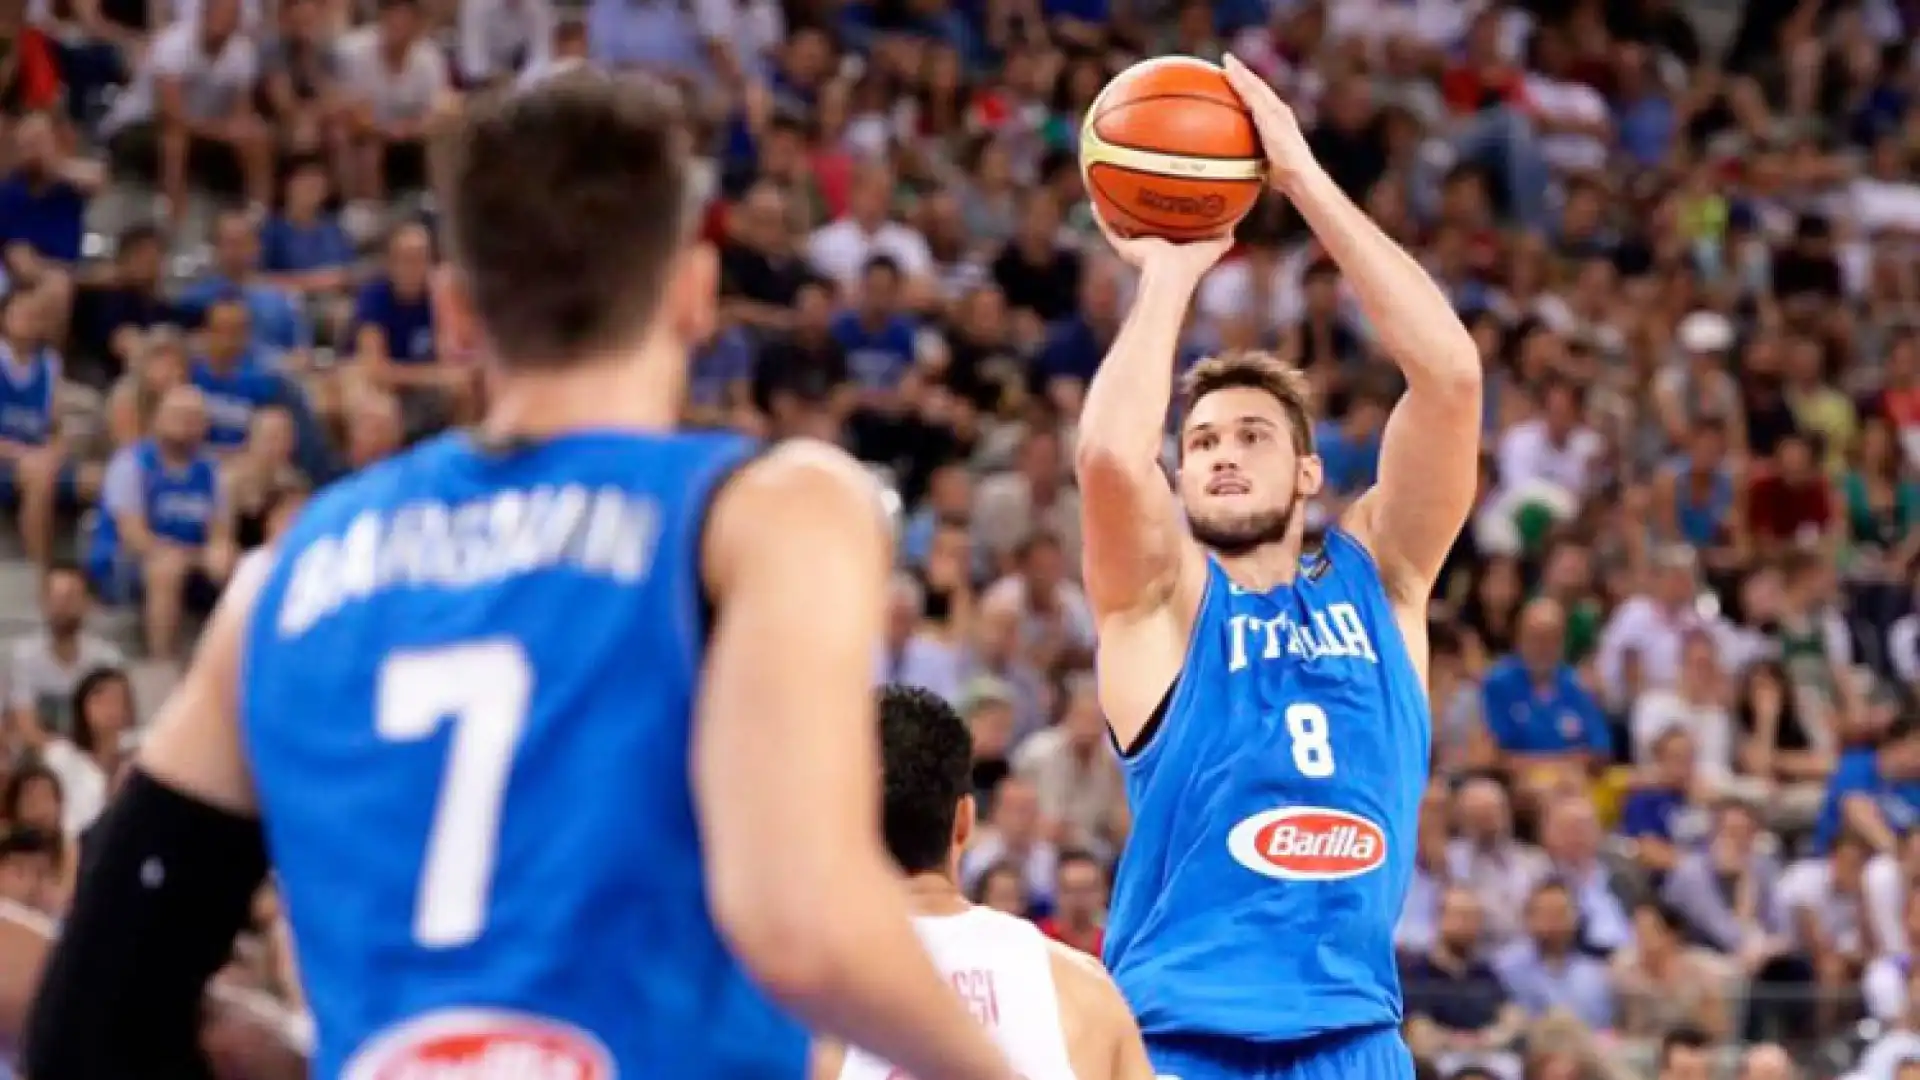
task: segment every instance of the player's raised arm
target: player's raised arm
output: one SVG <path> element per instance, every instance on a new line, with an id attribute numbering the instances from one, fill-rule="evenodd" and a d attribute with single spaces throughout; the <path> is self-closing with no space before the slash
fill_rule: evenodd
<path id="1" fill-rule="evenodd" d="M 241 641 L 265 563 L 255 562 L 248 573 L 235 575 L 183 680 L 164 703 L 126 784 L 94 828 L 71 908 L 45 967 L 27 1030 L 23 1072 L 33 1077 L 96 1080 L 133 1076 L 203 1076 L 199 1045 L 202 993 L 209 978 L 227 961 L 269 865 L 237 728 L 237 682 Z"/>
<path id="2" fill-rule="evenodd" d="M 1232 245 L 1229 239 L 1180 244 L 1152 238 L 1123 239 L 1106 233 L 1117 254 L 1140 271 L 1132 307 L 1092 381 L 1079 420 L 1074 462 L 1082 501 L 1084 582 L 1097 619 L 1104 657 L 1101 693 L 1116 736 L 1123 746 L 1130 746 L 1173 678 L 1204 583 L 1204 557 L 1185 530 L 1160 459 L 1172 395 L 1173 363 L 1187 312 L 1200 279 Z M 1173 640 L 1171 648 L 1162 643 L 1124 644 L 1136 629 Z M 1124 681 L 1106 675 L 1121 666 L 1130 673 Z M 1150 670 L 1157 656 L 1168 670 Z"/>
<path id="3" fill-rule="evenodd" d="M 1397 598 L 1424 607 L 1431 585 L 1469 513 L 1475 492 L 1481 420 L 1481 367 L 1476 346 L 1445 296 L 1423 269 L 1346 196 L 1313 157 L 1291 111 L 1262 79 L 1229 55 L 1226 65 L 1229 80 L 1251 110 L 1269 159 L 1271 181 L 1292 201 L 1354 290 L 1362 310 L 1409 386 L 1392 413 L 1384 432 L 1378 484 L 1347 513 L 1347 524 L 1373 553 Z"/>
<path id="4" fill-rule="evenodd" d="M 777 999 L 818 1031 L 866 1047 L 924 1080 L 1007 1080 L 1009 1068 L 935 970 L 911 927 L 898 875 L 887 862 L 877 826 L 880 768 L 876 750 L 873 695 L 891 546 L 873 482 L 848 458 L 823 444 L 790 444 L 747 468 L 715 502 L 703 554 L 717 610 L 696 730 L 694 780 L 714 918 L 743 964 Z"/>

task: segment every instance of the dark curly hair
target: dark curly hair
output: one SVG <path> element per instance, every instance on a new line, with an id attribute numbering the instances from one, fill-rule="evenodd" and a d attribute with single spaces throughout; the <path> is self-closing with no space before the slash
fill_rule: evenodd
<path id="1" fill-rule="evenodd" d="M 971 794 L 972 735 L 957 712 L 937 695 L 916 687 L 890 684 L 879 693 L 879 715 L 883 769 L 883 831 L 887 848 L 902 870 L 910 874 L 941 870 L 948 863 L 959 802 Z"/>

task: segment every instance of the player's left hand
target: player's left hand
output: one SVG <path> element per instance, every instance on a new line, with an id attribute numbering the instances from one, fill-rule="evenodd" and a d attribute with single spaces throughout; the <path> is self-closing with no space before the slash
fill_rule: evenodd
<path id="1" fill-rule="evenodd" d="M 1274 188 L 1284 191 L 1297 179 L 1317 165 L 1295 114 L 1268 82 L 1229 53 L 1225 56 L 1223 65 L 1228 81 L 1250 111 L 1268 161 L 1268 179 Z"/>

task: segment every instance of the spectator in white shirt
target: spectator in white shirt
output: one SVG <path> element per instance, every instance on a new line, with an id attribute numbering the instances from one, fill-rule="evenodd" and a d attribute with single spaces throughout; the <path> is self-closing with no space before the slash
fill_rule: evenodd
<path id="1" fill-rule="evenodd" d="M 1628 708 L 1641 694 L 1652 689 L 1671 688 L 1678 683 L 1684 637 L 1688 631 L 1705 630 L 1722 652 L 1729 650 L 1729 629 L 1722 621 L 1702 615 L 1698 608 L 1697 558 L 1691 548 L 1675 544 L 1657 553 L 1654 586 L 1651 592 L 1630 596 L 1611 616 L 1602 630 L 1596 659 L 1601 685 L 1607 701 L 1615 707 Z"/>
<path id="2" fill-rule="evenodd" d="M 1065 690 L 1066 702 L 1058 723 L 1029 737 L 1014 751 L 1013 772 L 1033 784 L 1039 797 L 1043 823 L 1058 843 L 1095 851 L 1105 858 L 1114 855 L 1125 831 L 1126 795 L 1117 759 L 1108 744 L 1106 723 L 1097 699 L 1093 673 L 1083 671 L 1069 678 Z"/>
<path id="3" fill-rule="evenodd" d="M 1635 701 L 1630 722 L 1633 761 L 1641 766 L 1651 763 L 1654 745 L 1665 732 L 1677 728 L 1688 732 L 1695 748 L 1695 778 L 1707 785 L 1704 794 L 1717 795 L 1735 793 L 1733 719 L 1727 704 L 1729 688 L 1716 643 L 1704 631 L 1691 631 L 1682 637 L 1680 673 L 1674 686 L 1649 690 Z"/>
<path id="4" fill-rule="evenodd" d="M 239 0 L 206 0 L 196 19 L 175 21 L 159 34 L 136 69 L 132 82 L 117 98 L 102 123 L 113 157 L 134 172 L 155 173 L 176 223 L 186 214 L 189 181 L 217 190 L 242 192 L 259 207 L 269 205 L 274 193 L 274 135 L 255 110 L 254 93 L 261 72 L 256 42 L 242 30 Z"/>
<path id="5" fill-rule="evenodd" d="M 889 219 L 888 211 L 893 192 L 893 173 L 885 163 L 868 161 L 856 174 L 850 191 L 847 214 L 813 232 L 806 244 L 806 258 L 814 269 L 829 278 L 850 295 L 856 294 L 865 269 L 873 257 L 885 255 L 894 261 L 909 284 L 909 295 L 916 295 L 915 285 L 925 289 L 934 261 L 923 237 L 911 228 Z"/>
<path id="6" fill-rule="evenodd" d="M 1864 1001 L 1869 1015 L 1889 1023 L 1896 1023 L 1907 1014 L 1909 1005 L 1908 984 L 1913 974 L 1920 968 L 1911 952 L 1902 947 L 1873 959 L 1866 968 L 1862 984 Z M 1920 891 L 1906 893 L 1903 906 L 1903 938 L 1910 941 L 1920 936 Z"/>
<path id="7" fill-rule="evenodd" d="M 68 837 L 75 837 L 88 828 L 105 808 L 113 780 L 130 756 L 130 734 L 134 727 L 136 711 L 130 682 L 125 674 L 116 669 L 101 669 L 88 674 L 75 689 L 72 708 L 76 719 L 73 738 L 51 738 L 40 752 L 46 765 L 59 779 L 63 795 L 63 827 Z"/>
<path id="8" fill-rule="evenodd" d="M 357 200 L 379 200 L 388 190 L 418 188 L 426 179 L 425 137 L 429 120 L 452 86 L 445 55 L 425 33 L 424 17 L 417 0 L 381 0 L 377 20 L 342 37 L 338 50 L 340 86 L 348 97 L 353 156 L 348 195 Z"/>
<path id="9" fill-rule="evenodd" d="M 42 630 L 13 643 L 8 670 L 7 695 L 9 718 L 15 732 L 24 735 L 29 744 L 38 743 L 43 735 L 72 736 L 75 722 L 71 710 L 74 690 L 84 676 L 97 669 L 121 667 L 125 661 L 120 649 L 83 629 L 91 604 L 86 581 L 78 567 L 57 563 L 44 573 L 41 584 Z"/>
<path id="10" fill-rule="evenodd" d="M 1604 439 L 1583 422 L 1584 399 L 1581 389 L 1569 381 L 1557 380 L 1549 382 L 1543 392 L 1542 415 L 1515 425 L 1502 436 L 1498 449 L 1498 467 L 1503 486 L 1515 489 L 1543 479 L 1559 487 L 1581 501 L 1592 493 L 1594 470 L 1604 450 Z"/>
<path id="11" fill-rule="evenodd" d="M 1907 976 L 1907 1008 L 1890 1029 L 1867 1047 L 1846 1080 L 1920 1080 L 1920 970 Z"/>
<path id="12" fill-rule="evenodd" d="M 464 0 L 459 6 L 459 63 L 461 75 L 469 87 L 484 87 L 510 78 L 520 71 L 544 66 L 551 56 L 556 20 L 550 0 Z"/>

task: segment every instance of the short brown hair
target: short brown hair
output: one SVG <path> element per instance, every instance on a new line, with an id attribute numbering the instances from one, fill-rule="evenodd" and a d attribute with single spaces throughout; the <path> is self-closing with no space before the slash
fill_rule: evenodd
<path id="1" fill-rule="evenodd" d="M 1227 389 L 1248 388 L 1264 392 L 1277 400 L 1288 418 L 1293 445 L 1297 453 L 1305 455 L 1314 453 L 1312 425 L 1312 390 L 1304 372 L 1270 353 L 1262 351 L 1237 351 L 1203 359 L 1189 369 L 1181 381 L 1181 393 L 1185 410 L 1189 412 L 1208 394 Z"/>
<path id="2" fill-rule="evenodd" d="M 475 309 L 503 366 L 557 367 L 614 349 L 643 333 L 659 303 L 674 258 L 688 235 L 686 143 L 679 100 L 667 86 L 648 79 L 577 69 L 549 77 L 530 88 L 497 90 L 470 105 L 436 134 L 434 166 L 452 259 L 466 280 Z"/>

